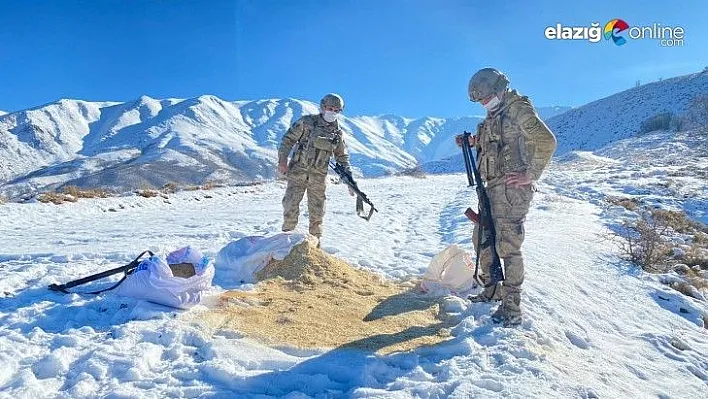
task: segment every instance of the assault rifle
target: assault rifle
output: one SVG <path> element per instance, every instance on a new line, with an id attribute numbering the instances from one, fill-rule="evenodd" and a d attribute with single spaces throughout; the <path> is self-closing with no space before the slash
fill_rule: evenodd
<path id="1" fill-rule="evenodd" d="M 341 181 L 345 183 L 357 195 L 356 206 L 357 215 L 366 220 L 369 221 L 374 211 L 378 212 L 374 205 L 362 191 L 358 187 L 351 174 L 341 165 L 330 160 L 329 165 L 338 175 Z M 363 203 L 366 202 L 371 208 L 368 213 L 368 215 L 364 212 Z"/>
<path id="2" fill-rule="evenodd" d="M 505 279 L 502 263 L 496 248 L 496 231 L 492 217 L 491 204 L 485 187 L 483 183 L 473 155 L 469 140 L 471 133 L 464 131 L 462 135 L 458 136 L 461 140 L 461 144 L 468 181 L 469 186 L 476 186 L 479 213 L 475 213 L 471 208 L 467 208 L 465 215 L 472 221 L 478 225 L 479 229 L 477 244 L 477 251 L 474 277 L 476 282 L 483 286 L 488 287 L 493 286 Z M 486 283 L 479 278 L 479 265 L 480 253 L 487 248 L 491 248 L 492 260 L 489 270 L 491 280 Z"/>
<path id="3" fill-rule="evenodd" d="M 47 287 L 51 290 L 69 294 L 70 293 L 67 289 L 106 277 L 123 272 L 124 274 L 121 280 L 109 288 L 90 292 L 81 292 L 85 294 L 98 294 L 115 288 L 123 282 L 129 275 L 133 273 L 141 262 L 143 255 L 148 254 L 153 257 L 152 251 L 144 251 L 133 260 L 129 264 L 89 276 L 60 285 L 52 284 Z"/>

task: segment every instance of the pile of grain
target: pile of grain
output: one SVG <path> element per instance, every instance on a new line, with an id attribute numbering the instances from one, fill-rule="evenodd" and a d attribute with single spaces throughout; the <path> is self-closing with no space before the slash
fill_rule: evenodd
<path id="1" fill-rule="evenodd" d="M 320 348 L 353 347 L 380 353 L 409 350 L 424 345 L 431 345 L 449 339 L 449 324 L 441 320 L 438 301 L 424 296 L 411 284 L 399 284 L 385 281 L 376 274 L 355 268 L 317 248 L 308 240 L 293 248 L 290 254 L 282 261 L 273 260 L 256 275 L 259 282 L 253 291 L 230 291 L 222 295 L 219 306 L 201 316 L 202 320 L 220 329 L 232 329 L 269 345 L 285 345 L 300 348 Z"/>

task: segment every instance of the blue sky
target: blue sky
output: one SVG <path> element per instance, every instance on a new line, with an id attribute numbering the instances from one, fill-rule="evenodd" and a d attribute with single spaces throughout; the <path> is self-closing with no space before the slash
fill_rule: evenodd
<path id="1" fill-rule="evenodd" d="M 708 2 L 692 0 L 675 3 L 651 2 L 488 1 L 356 0 L 326 1 L 240 0 L 225 1 L 107 0 L 16 1 L 0 0 L 0 110 L 15 111 L 65 98 L 95 101 L 130 101 L 144 94 L 157 98 L 187 98 L 211 93 L 227 100 L 294 97 L 316 101 L 326 92 L 335 91 L 345 96 L 347 115 L 395 114 L 408 117 L 480 115 L 482 108 L 467 101 L 466 87 L 470 76 L 479 68 L 495 65 L 509 75 L 513 86 L 531 97 L 536 106 L 565 105 L 578 106 L 634 86 L 636 81 L 647 82 L 702 70 L 708 63 Z M 604 39 L 600 42 L 547 40 L 543 32 L 548 25 L 589 26 L 593 21 L 603 24 L 614 18 L 622 18 L 632 26 L 658 24 L 682 27 L 686 31 L 683 47 L 661 47 L 655 40 L 633 40 L 620 47 Z"/>

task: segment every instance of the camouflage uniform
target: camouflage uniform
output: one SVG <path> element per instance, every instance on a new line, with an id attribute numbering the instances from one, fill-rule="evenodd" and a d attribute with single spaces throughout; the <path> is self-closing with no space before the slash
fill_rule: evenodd
<path id="1" fill-rule="evenodd" d="M 538 180 L 551 158 L 556 148 L 556 139 L 544 122 L 539 118 L 527 97 L 521 96 L 515 91 L 505 91 L 501 105 L 493 112 L 488 113 L 487 117 L 478 127 L 476 144 L 480 174 L 486 185 L 496 232 L 496 249 L 505 266 L 505 280 L 500 287 L 489 287 L 481 294 L 487 298 L 502 299 L 502 304 L 498 311 L 504 319 L 514 318 L 521 321 L 520 294 L 524 276 L 524 265 L 521 249 L 525 236 L 524 223 L 533 195 L 534 187 L 530 185 L 518 187 L 505 184 L 505 176 L 509 173 L 526 173 L 532 181 Z M 487 247 L 480 254 L 480 264 L 483 279 L 488 278 L 492 261 L 491 248 Z M 475 225 L 473 240 L 477 252 L 479 226 Z"/>
<path id="2" fill-rule="evenodd" d="M 306 191 L 308 196 L 309 228 L 309 233 L 320 238 L 322 234 L 322 225 L 325 209 L 325 191 L 329 160 L 333 154 L 336 161 L 343 166 L 347 171 L 351 172 L 348 154 L 342 132 L 337 121 L 329 123 L 324 120 L 321 114 L 313 114 L 304 116 L 295 122 L 283 137 L 279 150 L 279 163 L 285 163 L 292 148 L 296 147 L 293 156 L 288 163 L 288 171 L 286 175 L 288 183 L 283 200 L 284 214 L 283 231 L 293 230 L 297 226 L 300 209 L 300 203 Z"/>

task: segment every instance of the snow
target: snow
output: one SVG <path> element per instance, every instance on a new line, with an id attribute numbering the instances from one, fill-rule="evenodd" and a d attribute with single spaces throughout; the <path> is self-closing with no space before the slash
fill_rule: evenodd
<path id="1" fill-rule="evenodd" d="M 212 258 L 242 236 L 278 234 L 282 220 L 283 182 L 169 194 L 169 199 L 133 197 L 82 200 L 66 205 L 10 203 L 0 206 L 0 353 L 0 396 L 9 397 L 397 397 L 704 397 L 708 380 L 708 341 L 699 314 L 708 310 L 704 301 L 682 295 L 619 260 L 613 243 L 600 238 L 616 220 L 588 191 L 570 189 L 568 182 L 596 178 L 622 161 L 605 154 L 577 154 L 578 164 L 554 164 L 536 195 L 528 218 L 524 248 L 526 272 L 522 302 L 526 318 L 519 328 L 509 329 L 490 323 L 491 304 L 473 304 L 450 296 L 443 306 L 457 314 L 450 342 L 387 355 L 345 348 L 301 349 L 264 346 L 234 332 L 207 327 L 192 316 L 212 302 L 208 301 L 186 312 L 108 293 L 102 296 L 64 295 L 47 291 L 47 284 L 67 281 L 124 264 L 146 248 L 162 255 L 188 244 Z M 462 213 L 473 201 L 473 191 L 460 173 L 416 179 L 407 177 L 361 179 L 359 184 L 379 210 L 368 223 L 355 215 L 354 201 L 341 185 L 329 185 L 323 248 L 353 265 L 395 280 L 422 276 L 434 254 L 455 243 L 471 252 L 471 226 Z M 217 267 L 212 298 L 224 289 L 237 289 Z M 600 165 L 596 168 L 581 168 L 584 162 Z M 624 163 L 627 176 L 634 169 Z"/>
<path id="2" fill-rule="evenodd" d="M 608 195 L 636 198 L 646 204 L 673 210 L 683 210 L 693 219 L 708 224 L 708 168 L 708 135 L 705 131 L 690 130 L 683 132 L 656 131 L 647 134 L 614 142 L 594 152 L 582 151 L 569 152 L 554 159 L 558 167 L 548 174 L 547 179 L 557 183 L 554 190 L 559 193 L 601 205 Z"/>

